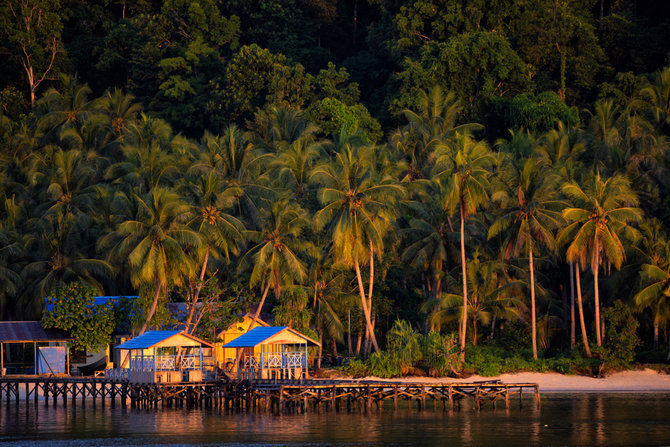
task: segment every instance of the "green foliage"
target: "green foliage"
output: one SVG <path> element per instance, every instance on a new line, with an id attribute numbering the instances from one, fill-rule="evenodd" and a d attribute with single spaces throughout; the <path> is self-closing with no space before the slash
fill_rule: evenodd
<path id="1" fill-rule="evenodd" d="M 636 333 L 640 323 L 635 318 L 631 308 L 620 300 L 616 300 L 612 306 L 603 309 L 603 315 L 605 322 L 605 335 L 602 348 L 594 348 L 594 352 L 601 355 L 606 366 L 611 367 L 629 367 L 633 361 L 635 356 L 635 349 L 640 343 Z"/>
<path id="2" fill-rule="evenodd" d="M 369 357 L 367 361 L 370 374 L 376 377 L 385 378 L 401 377 L 402 372 L 399 360 L 393 353 L 385 351 L 378 351 L 380 352 L 375 352 Z"/>
<path id="3" fill-rule="evenodd" d="M 501 31 L 507 28 L 507 24 L 514 15 L 519 13 L 512 0 L 496 0 L 492 1 L 482 0 L 469 1 L 461 0 L 454 1 L 444 0 L 410 0 L 400 7 L 399 13 L 394 17 L 398 35 L 397 46 L 402 49 L 415 49 L 426 41 L 444 41 L 455 35 L 477 31 L 481 29 Z"/>
<path id="4" fill-rule="evenodd" d="M 95 351 L 106 347 L 111 341 L 111 335 L 115 327 L 115 313 L 114 304 L 108 301 L 104 306 L 94 306 L 94 290 L 78 283 L 72 283 L 64 287 L 53 289 L 47 298 L 47 303 L 53 306 L 52 310 L 46 311 L 43 315 L 41 323 L 45 328 L 52 328 L 65 331 L 73 338 L 69 345 L 76 350 L 90 350 Z"/>
<path id="5" fill-rule="evenodd" d="M 456 336 L 452 334 L 446 335 L 441 334 L 438 332 L 432 331 L 424 335 L 420 338 L 423 361 L 428 369 L 428 374 L 432 376 L 443 377 L 454 374 L 461 369 L 461 363 L 459 358 L 458 347 Z"/>
<path id="6" fill-rule="evenodd" d="M 399 96 L 393 100 L 392 111 L 398 112 L 406 108 L 414 109 L 417 105 L 418 91 L 437 84 L 445 90 L 453 90 L 462 101 L 466 114 L 470 118 L 483 115 L 483 107 L 488 104 L 492 97 L 506 95 L 522 91 L 527 87 L 529 79 L 526 66 L 507 39 L 499 34 L 490 32 L 471 32 L 451 37 L 445 42 L 428 43 L 421 47 L 419 59 L 405 59 L 403 71 L 398 75 L 401 83 Z"/>
<path id="7" fill-rule="evenodd" d="M 517 95 L 512 98 L 497 98 L 493 103 L 497 114 L 502 117 L 504 126 L 511 129 L 518 129 L 522 128 L 532 132 L 545 132 L 555 127 L 560 121 L 569 126 L 577 126 L 579 122 L 579 115 L 576 107 L 568 107 L 555 92 L 543 92 L 536 95 L 529 93 Z"/>
<path id="8" fill-rule="evenodd" d="M 351 377 L 357 378 L 361 377 L 365 377 L 369 375 L 369 369 L 367 364 L 365 361 L 358 359 L 353 359 L 346 364 L 343 368 L 343 373 Z"/>
<path id="9" fill-rule="evenodd" d="M 308 306 L 309 302 L 309 298 L 305 289 L 301 287 L 291 287 L 282 293 L 279 299 L 279 305 L 272 310 L 275 317 L 274 325 L 283 326 L 288 326 L 302 333 L 309 329 L 310 324 L 312 317 L 312 313 Z M 310 331 L 310 336 L 313 336 L 313 331 Z"/>
<path id="10" fill-rule="evenodd" d="M 317 124 L 326 135 L 336 135 L 343 131 L 348 135 L 353 135 L 360 131 L 370 142 L 375 143 L 380 140 L 383 135 L 379 122 L 373 118 L 365 107 L 360 104 L 349 106 L 334 98 L 325 98 L 321 100 L 313 102 L 306 111 L 306 115 L 309 120 Z"/>
<path id="11" fill-rule="evenodd" d="M 412 327 L 411 323 L 405 320 L 396 320 L 394 324 L 387 334 L 387 351 L 389 355 L 395 359 L 403 374 L 406 374 L 410 367 L 416 364 L 423 356 L 420 341 L 421 336 L 417 330 Z"/>

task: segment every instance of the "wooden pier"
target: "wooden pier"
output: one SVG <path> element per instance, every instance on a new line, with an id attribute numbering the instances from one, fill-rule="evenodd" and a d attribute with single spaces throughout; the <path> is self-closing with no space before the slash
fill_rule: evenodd
<path id="1" fill-rule="evenodd" d="M 217 408 L 233 411 L 256 411 L 278 413 L 290 412 L 333 411 L 363 411 L 382 410 L 386 406 L 395 410 L 404 407 L 421 411 L 431 406 L 435 409 L 453 410 L 460 407 L 464 399 L 472 400 L 474 410 L 481 410 L 487 403 L 494 408 L 502 401 L 507 409 L 513 405 L 513 399 L 517 399 L 521 407 L 524 393 L 533 397 L 535 406 L 540 407 L 539 385 L 532 383 L 507 384 L 496 381 L 464 383 L 443 382 L 439 383 L 411 383 L 382 381 L 319 380 L 269 381 L 239 381 L 233 382 L 226 380 L 195 382 L 137 384 L 100 378 L 54 377 L 6 377 L 0 377 L 0 400 L 9 405 L 25 400 L 26 404 L 78 405 L 118 405 L 142 408 L 174 407 L 195 408 Z"/>

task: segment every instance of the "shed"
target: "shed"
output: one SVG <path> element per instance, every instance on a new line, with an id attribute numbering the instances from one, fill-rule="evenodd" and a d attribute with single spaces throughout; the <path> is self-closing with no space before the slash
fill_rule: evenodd
<path id="1" fill-rule="evenodd" d="M 105 371 L 105 376 L 112 379 L 125 379 L 135 383 L 176 382 L 180 382 L 184 379 L 190 381 L 202 381 L 207 375 L 203 358 L 203 347 L 213 348 L 212 344 L 197 338 L 183 331 L 148 331 L 115 347 L 116 350 L 129 351 L 120 368 L 109 369 Z"/>
<path id="2" fill-rule="evenodd" d="M 2 321 L 0 325 L 0 372 L 14 374 L 66 374 L 69 369 L 69 354 L 67 346 L 69 339 L 64 332 L 52 329 L 44 329 L 38 321 Z M 30 359 L 26 359 L 26 352 L 31 347 Z M 10 349 L 14 345 L 22 345 L 23 349 L 18 348 Z M 21 361 L 16 357 L 22 352 Z"/>
<path id="3" fill-rule="evenodd" d="M 236 348 L 236 356 L 234 368 L 240 379 L 287 379 L 308 377 L 308 355 L 307 348 L 309 344 L 319 346 L 318 342 L 300 333 L 289 327 L 283 326 L 279 327 L 257 327 L 242 335 L 223 346 L 225 349 Z"/>

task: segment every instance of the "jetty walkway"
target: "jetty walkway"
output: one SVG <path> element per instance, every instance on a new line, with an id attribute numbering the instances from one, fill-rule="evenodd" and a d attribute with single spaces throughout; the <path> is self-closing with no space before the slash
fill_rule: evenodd
<path id="1" fill-rule="evenodd" d="M 333 380 L 329 379 L 233 381 L 227 379 L 195 382 L 138 384 L 101 378 L 73 377 L 0 376 L 0 402 L 10 405 L 24 401 L 28 404 L 59 405 L 109 405 L 113 407 L 117 405 L 145 408 L 172 407 L 199 408 L 217 408 L 235 411 L 255 411 L 279 413 L 288 412 L 305 412 L 325 410 L 336 411 L 368 411 L 384 409 L 384 402 L 391 402 L 395 411 L 400 407 L 415 408 L 420 411 L 431 405 L 435 410 L 440 406 L 447 411 L 460 407 L 463 399 L 470 399 L 476 411 L 488 404 L 494 408 L 502 401 L 507 409 L 511 407 L 513 398 L 517 398 L 521 407 L 524 393 L 533 397 L 535 406 L 540 407 L 540 387 L 534 383 L 503 383 L 499 381 L 486 381 L 465 383 L 443 382 L 438 383 L 400 382 L 373 380 Z"/>

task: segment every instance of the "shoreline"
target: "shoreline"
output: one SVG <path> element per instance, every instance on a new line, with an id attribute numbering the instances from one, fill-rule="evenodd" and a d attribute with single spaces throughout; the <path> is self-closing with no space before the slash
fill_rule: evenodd
<path id="1" fill-rule="evenodd" d="M 541 393 L 622 393 L 665 392 L 670 393 L 670 375 L 662 373 L 647 368 L 643 370 L 617 372 L 602 378 L 574 375 L 566 375 L 553 372 L 540 373 L 536 372 L 524 372 L 498 375 L 493 377 L 484 377 L 475 375 L 465 378 L 402 377 L 386 380 L 396 382 L 410 382 L 424 384 L 451 382 L 456 383 L 466 383 L 482 381 L 499 380 L 503 383 L 538 383 Z M 385 380 L 374 377 L 366 377 L 358 380 Z"/>

